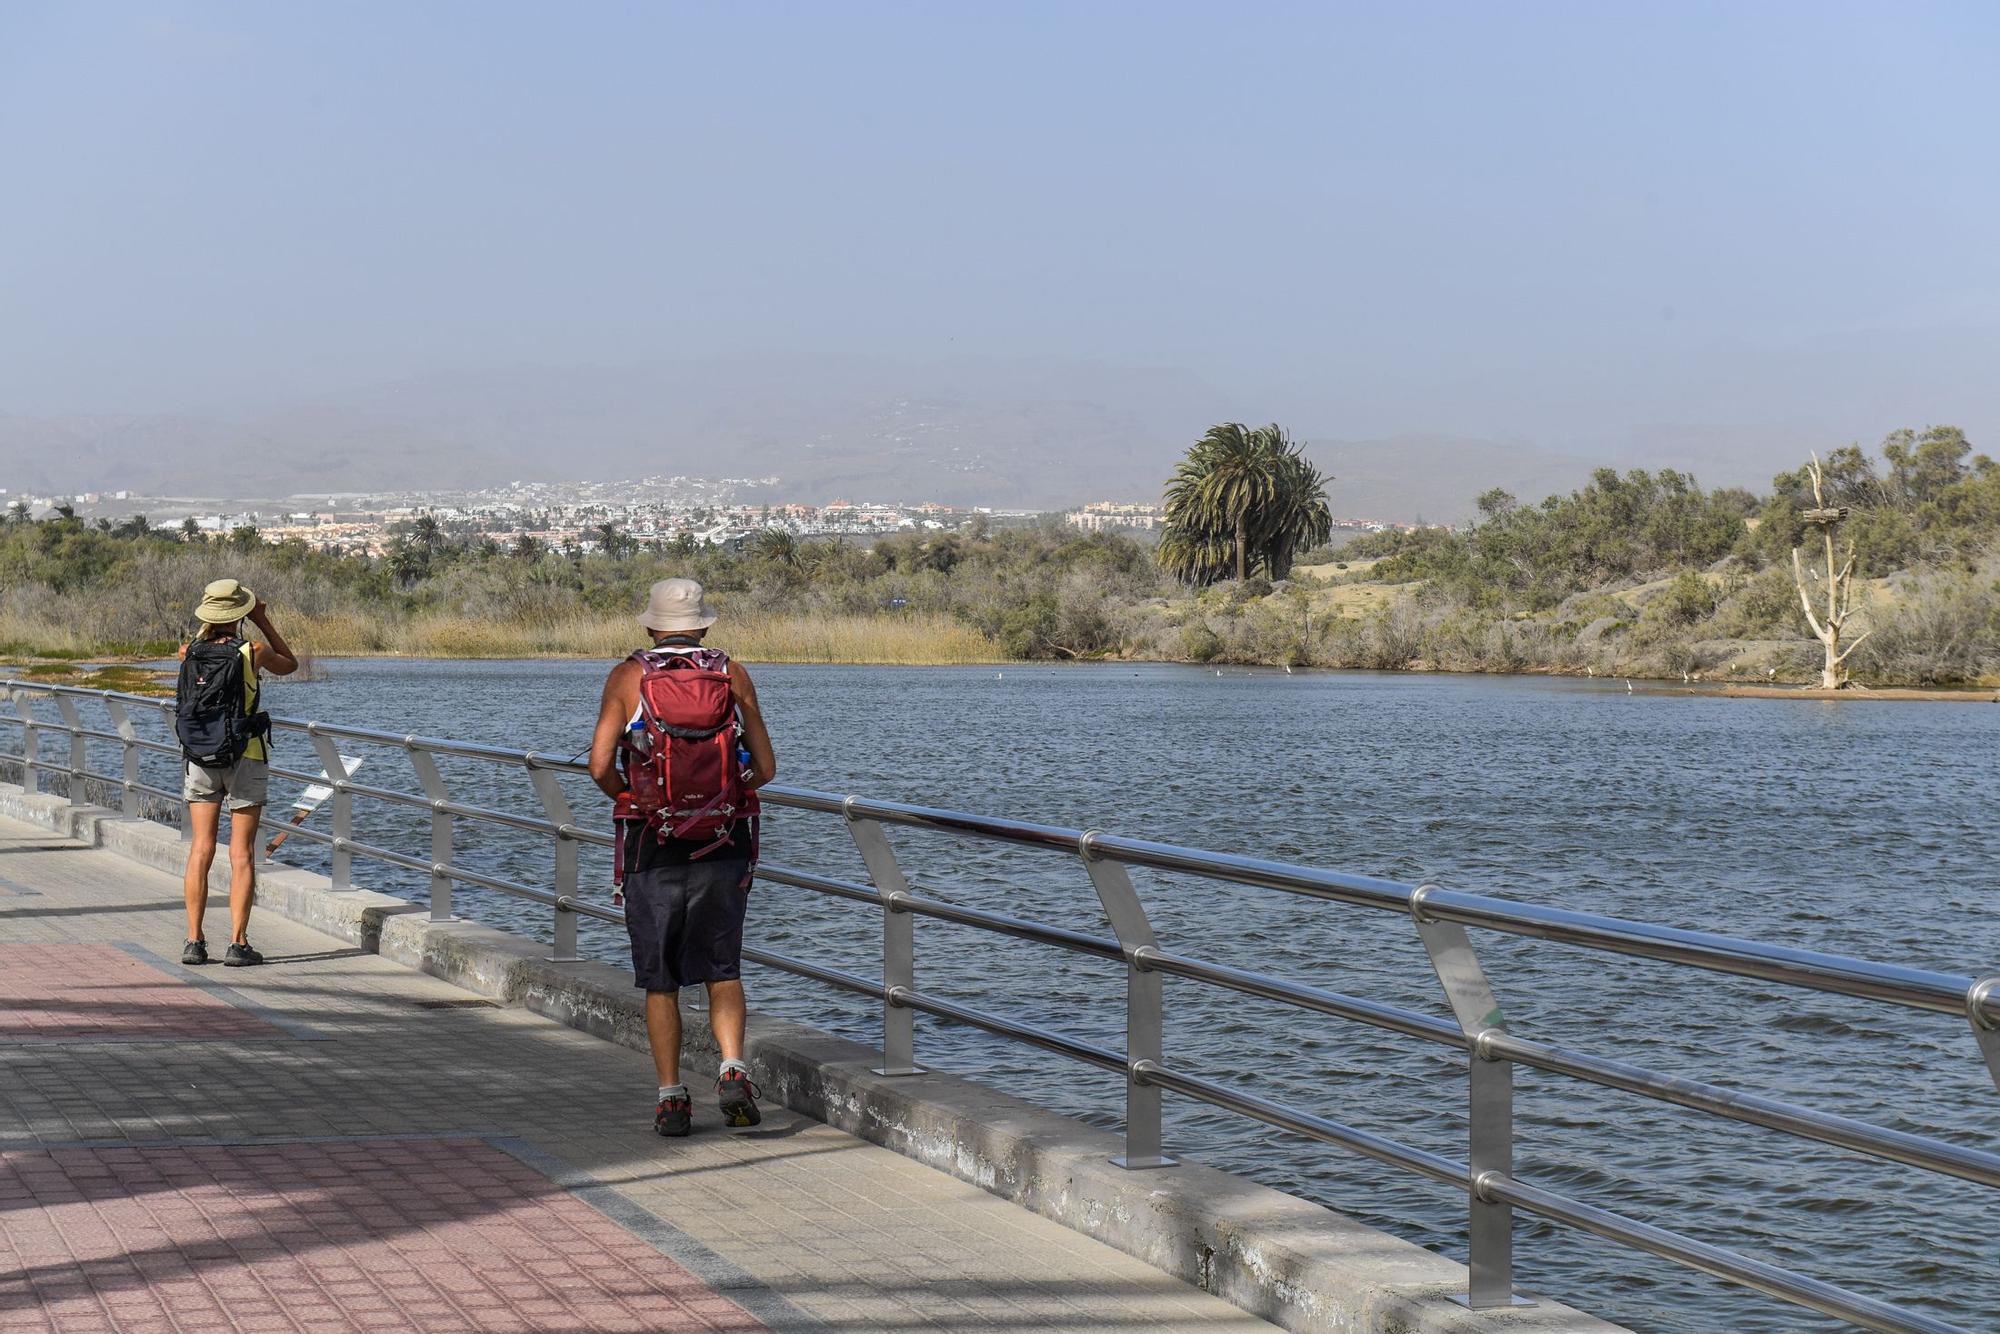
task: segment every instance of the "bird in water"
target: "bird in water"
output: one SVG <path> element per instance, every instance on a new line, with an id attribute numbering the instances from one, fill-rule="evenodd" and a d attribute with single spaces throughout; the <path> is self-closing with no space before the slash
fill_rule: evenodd
<path id="1" fill-rule="evenodd" d="M 1628 693 L 1633 693 L 1633 685 L 1628 678 L 1625 683 Z"/>
<path id="2" fill-rule="evenodd" d="M 1293 674 L 1293 668 L 1288 664 L 1286 664 L 1284 669 L 1287 675 Z"/>

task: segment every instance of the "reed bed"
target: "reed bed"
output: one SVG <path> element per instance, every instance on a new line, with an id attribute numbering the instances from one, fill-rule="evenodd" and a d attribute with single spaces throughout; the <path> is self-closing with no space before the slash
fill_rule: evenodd
<path id="1" fill-rule="evenodd" d="M 0 657 L 64 658 L 85 656 L 96 646 L 91 636 L 82 633 L 74 622 L 55 620 L 0 609 Z"/>
<path id="2" fill-rule="evenodd" d="M 318 657 L 377 656 L 448 658 L 615 657 L 643 644 L 643 637 L 631 615 L 581 615 L 524 623 L 495 621 L 460 615 L 421 615 L 397 622 L 338 614 L 300 620 L 286 632 L 297 647 Z M 747 662 L 913 665 L 984 664 L 1006 657 L 990 639 L 947 615 L 754 616 L 724 619 L 712 634 L 714 643 Z"/>

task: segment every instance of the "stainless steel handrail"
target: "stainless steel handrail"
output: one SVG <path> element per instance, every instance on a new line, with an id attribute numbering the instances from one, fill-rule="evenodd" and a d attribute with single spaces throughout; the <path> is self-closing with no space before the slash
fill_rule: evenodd
<path id="1" fill-rule="evenodd" d="M 885 928 L 882 982 L 773 951 L 745 948 L 749 961 L 883 1002 L 886 1069 L 909 1070 L 907 1013 L 923 1012 L 1125 1075 L 1128 1083 L 1127 1146 L 1128 1166 L 1159 1165 L 1158 1091 L 1173 1092 L 1468 1191 L 1472 1220 L 1472 1305 L 1501 1305 L 1511 1297 L 1510 1209 L 1517 1208 L 1873 1329 L 1937 1331 L 1943 1322 L 1603 1210 L 1515 1178 L 1491 1139 L 1496 1124 L 1511 1142 L 1511 1094 L 1503 1072 L 1517 1064 L 1991 1187 L 2000 1187 L 2000 1155 L 1514 1036 L 1502 1025 L 1466 926 L 1965 1017 L 2000 1083 L 2000 980 L 1894 965 L 1497 898 L 1077 829 L 777 785 L 762 790 L 767 806 L 841 817 L 868 862 L 871 884 L 768 863 L 757 870 L 762 882 L 880 907 Z M 449 739 L 275 718 L 278 730 L 306 735 L 328 767 L 324 774 L 272 767 L 273 775 L 333 789 L 334 833 L 298 826 L 289 832 L 335 853 L 336 886 L 345 888 L 345 861 L 354 855 L 432 877 L 432 917 L 449 916 L 449 883 L 473 885 L 554 908 L 557 958 L 574 958 L 576 918 L 623 922 L 623 914 L 579 896 L 574 846 L 611 844 L 609 833 L 575 825 L 555 777 L 587 774 L 580 761 Z M 1159 976 L 1179 977 L 1464 1051 L 1472 1078 L 1472 1159 L 1461 1163 L 1179 1070 L 1160 1059 Z M 1133 865 L 1410 916 L 1460 1022 L 1161 949 L 1123 868 Z M 936 919 L 1128 965 L 1128 1049 L 1125 1053 L 921 991 L 910 984 L 908 919 Z M 881 833 L 882 826 L 918 829 L 1066 854 L 1084 862 L 1115 932 L 1111 937 L 954 903 L 912 886 Z M 0 678 L 18 716 L 0 715 L 34 743 L 13 755 L 31 789 L 45 772 L 69 775 L 74 803 L 84 778 L 124 789 L 130 816 L 138 792 L 174 800 L 179 794 L 139 781 L 138 753 L 178 753 L 177 746 L 136 736 L 124 711 L 134 705 L 165 714 L 161 699 Z M 455 817 L 549 838 L 557 851 L 554 891 L 456 865 L 450 846 Z M 465 803 L 447 796 L 433 760 L 440 755 L 514 768 L 532 780 L 545 809 L 539 817 Z M 428 859 L 352 837 L 355 799 L 431 812 L 434 855 Z M 351 780 L 330 747 L 340 740 L 404 752 L 425 782 L 426 795 Z M 122 777 L 90 771 L 82 747 L 91 742 L 124 747 Z M 112 731 L 82 726 L 76 701 L 101 700 L 118 726 Z M 71 738 L 67 763 L 42 759 L 39 737 L 49 731 Z M 37 697 L 62 703 L 61 722 L 34 714 Z"/>

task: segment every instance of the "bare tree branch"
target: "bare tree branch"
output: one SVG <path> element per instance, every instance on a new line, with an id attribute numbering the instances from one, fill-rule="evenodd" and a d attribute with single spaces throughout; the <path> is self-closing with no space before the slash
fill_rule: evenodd
<path id="1" fill-rule="evenodd" d="M 1795 548 L 1792 553 L 1795 570 L 1795 578 L 1803 609 L 1816 637 L 1824 641 L 1825 632 L 1812 607 L 1799 551 Z"/>
<path id="2" fill-rule="evenodd" d="M 1847 658 L 1872 632 L 1872 629 L 1864 631 L 1853 639 L 1845 650 L 1841 651 L 1834 660 L 1834 665 L 1837 666 Z"/>

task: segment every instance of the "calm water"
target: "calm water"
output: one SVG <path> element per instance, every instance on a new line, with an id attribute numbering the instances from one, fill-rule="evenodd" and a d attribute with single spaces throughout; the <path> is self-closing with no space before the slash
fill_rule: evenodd
<path id="1" fill-rule="evenodd" d="M 759 668 L 785 781 L 1259 854 L 1955 971 L 2000 969 L 2000 835 L 1994 828 L 2000 706 L 1837 704 L 1628 695 L 1621 685 L 1574 681 L 1105 666 L 989 669 Z M 2000 1328 L 1990 1191 L 1521 1070 L 1517 1170 L 1524 1178 L 1978 1328 Z M 1967 1143 L 1993 1146 L 2000 1104 L 1963 1022 L 1623 959 L 1482 935 L 1477 942 L 1517 1032 Z M 1443 1050 L 1168 979 L 1168 1060 L 1457 1158 L 1464 1155 L 1462 1060 Z M 1285 896 L 1135 872 L 1166 947 L 1446 1014 L 1407 920 Z M 596 664 L 332 662 L 325 682 L 273 687 L 272 708 L 288 714 L 572 753 L 586 744 L 605 667 Z M 1308 1196 L 1461 1258 L 1464 1203 L 1449 1190 L 1169 1097 L 1170 1148 Z M 1643 1329 L 1814 1328 L 1805 1313 L 1526 1218 L 1516 1244 L 1522 1285 Z M 1122 987 L 1117 968 L 929 921 L 917 925 L 920 987 L 1122 1047 Z M 906 868 L 933 894 L 1102 931 L 1087 879 L 1068 859 L 898 833 Z M 1103 1125 L 1119 1125 L 1120 1080 L 919 1017 L 919 1056 Z M 773 886 L 752 898 L 751 941 L 867 973 L 878 967 L 879 921 L 872 911 Z M 751 975 L 753 1004 L 869 1041 L 880 1031 L 868 1005 L 761 971 Z M 766 859 L 862 876 L 837 820 L 782 812 L 767 820 Z M 544 849 L 485 831 L 459 837 L 466 860 L 533 882 L 547 876 Z M 462 913 L 546 939 L 547 914 L 529 905 L 461 888 Z M 464 765 L 447 773 L 476 800 L 529 806 L 527 784 Z M 362 808 L 364 835 L 421 851 L 409 813 Z M 611 960 L 624 948 L 619 928 L 585 922 L 585 949 Z M 402 760 L 383 753 L 362 778 L 413 789 Z M 371 868 L 370 883 L 409 890 L 410 878 Z M 306 766 L 304 741 L 286 740 L 281 761 Z M 596 794 L 578 789 L 578 811 L 599 818 Z M 608 865 L 588 862 L 585 885 L 607 883 Z"/>

